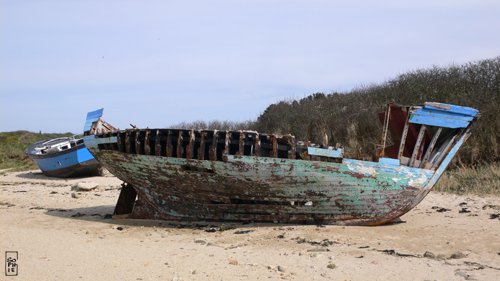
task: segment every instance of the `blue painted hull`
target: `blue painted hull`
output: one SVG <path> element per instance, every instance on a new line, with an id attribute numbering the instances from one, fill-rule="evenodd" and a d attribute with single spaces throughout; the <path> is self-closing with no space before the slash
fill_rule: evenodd
<path id="1" fill-rule="evenodd" d="M 28 154 L 30 158 L 34 161 L 45 175 L 55 177 L 70 177 L 89 176 L 100 175 L 100 165 L 85 146 L 81 144 L 70 149 L 59 152 L 46 155 L 40 155 Z"/>

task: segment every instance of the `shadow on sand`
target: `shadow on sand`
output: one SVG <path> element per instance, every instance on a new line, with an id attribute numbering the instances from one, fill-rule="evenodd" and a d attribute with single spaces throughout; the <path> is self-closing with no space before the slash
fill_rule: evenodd
<path id="1" fill-rule="evenodd" d="M 40 171 L 34 170 L 36 171 L 33 171 L 23 172 L 16 175 L 16 177 L 24 179 L 32 180 L 47 181 L 65 182 L 73 180 L 78 180 L 88 178 L 92 178 L 90 177 L 76 177 L 66 178 L 50 177 L 45 175 Z"/>
<path id="2" fill-rule="evenodd" d="M 46 214 L 52 216 L 63 218 L 97 222 L 120 226 L 124 225 L 129 226 L 157 227 L 172 228 L 184 228 L 204 230 L 208 232 L 213 232 L 252 227 L 282 227 L 305 226 L 301 224 L 263 223 L 232 222 L 210 221 L 176 221 L 154 220 L 119 218 L 113 218 L 114 206 L 112 205 L 100 205 L 102 206 L 97 206 L 81 208 L 65 209 L 47 209 Z M 376 227 L 385 227 L 406 222 L 398 218 L 392 222 Z M 325 225 L 316 225 L 316 227 L 325 227 Z M 362 226 L 366 228 L 371 226 Z"/>
<path id="3" fill-rule="evenodd" d="M 60 208 L 48 209 L 44 212 L 48 215 L 67 219 L 71 219 L 104 223 L 119 226 L 134 226 L 153 227 L 176 228 L 184 228 L 204 230 L 208 232 L 212 232 L 229 230 L 254 226 L 265 227 L 292 226 L 294 225 L 267 223 L 262 223 L 256 224 L 252 223 L 230 222 L 194 221 L 176 221 L 154 220 L 137 219 L 117 218 L 113 218 L 114 205 L 102 205 L 98 206 L 80 208 L 64 209 Z"/>

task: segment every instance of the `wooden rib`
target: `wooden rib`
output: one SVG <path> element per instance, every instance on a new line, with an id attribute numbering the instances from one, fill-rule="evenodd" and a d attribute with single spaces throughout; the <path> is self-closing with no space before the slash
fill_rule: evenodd
<path id="1" fill-rule="evenodd" d="M 444 158 L 446 156 L 457 138 L 458 134 L 456 135 L 454 135 L 448 142 L 445 147 L 441 152 L 441 153 L 436 160 L 431 163 L 435 166 L 439 166 L 439 165 Z"/>
<path id="2" fill-rule="evenodd" d="M 123 147 L 121 134 L 119 131 L 116 135 L 117 139 L 117 145 L 118 151 L 122 152 L 124 151 L 124 147 Z"/>
<path id="3" fill-rule="evenodd" d="M 177 155 L 177 158 L 182 158 L 182 153 L 183 137 L 183 131 L 181 130 L 176 131 L 178 132 L 177 147 L 176 151 Z"/>
<path id="4" fill-rule="evenodd" d="M 243 156 L 244 154 L 244 149 L 245 135 L 241 129 L 239 132 L 239 147 L 237 152 L 236 153 L 237 156 Z"/>
<path id="5" fill-rule="evenodd" d="M 168 130 L 167 134 L 166 147 L 166 155 L 167 157 L 171 157 L 173 152 L 172 138 L 172 134 L 171 130 Z"/>
<path id="6" fill-rule="evenodd" d="M 273 151 L 273 157 L 276 158 L 278 157 L 278 146 L 276 134 L 275 136 L 274 134 L 272 135 L 271 136 Z"/>
<path id="7" fill-rule="evenodd" d="M 428 161 L 436 143 L 442 131 L 442 128 L 439 128 L 434 135 L 421 162 L 419 166 L 420 167 L 421 167 L 425 164 L 424 163 Z"/>
<path id="8" fill-rule="evenodd" d="M 403 132 L 401 137 L 399 150 L 398 155 L 398 159 L 401 160 L 401 158 L 403 155 L 405 147 L 405 144 L 409 127 L 409 121 L 407 117 L 405 124 Z"/>
<path id="9" fill-rule="evenodd" d="M 224 151 L 223 155 L 229 155 L 229 151 L 230 137 L 231 133 L 228 131 L 226 131 L 225 134 Z"/>
<path id="10" fill-rule="evenodd" d="M 198 160 L 204 160 L 205 152 L 206 143 L 205 142 L 206 133 L 205 131 L 201 131 L 200 134 L 200 146 L 198 150 Z"/>
<path id="11" fill-rule="evenodd" d="M 126 131 L 125 134 L 125 147 L 126 153 L 130 154 L 131 152 L 131 148 L 132 144 L 130 140 L 131 136 L 129 131 Z"/>
<path id="12" fill-rule="evenodd" d="M 219 132 L 216 130 L 214 130 L 213 133 L 212 143 L 209 149 L 209 157 L 211 161 L 216 161 L 217 159 L 217 148 L 218 136 Z"/>
<path id="13" fill-rule="evenodd" d="M 290 147 L 289 154 L 288 158 L 291 159 L 296 159 L 296 148 L 295 137 L 291 135 L 290 135 L 288 139 Z"/>
<path id="14" fill-rule="evenodd" d="M 193 129 L 192 128 L 189 132 L 189 142 L 187 146 L 186 147 L 186 159 L 192 159 L 193 153 L 194 144 L 195 140 L 195 133 Z"/>
<path id="15" fill-rule="evenodd" d="M 384 120 L 384 132 L 383 136 L 382 145 L 381 157 L 384 157 L 386 145 L 387 139 L 388 129 L 390 120 L 390 116 L 391 106 L 390 103 L 387 107 L 387 109 Z"/>
<path id="16" fill-rule="evenodd" d="M 150 131 L 149 129 L 145 131 L 144 144 L 144 154 L 146 155 L 150 155 L 151 150 L 150 148 L 149 141 L 150 135 Z"/>
<path id="17" fill-rule="evenodd" d="M 141 148 L 140 141 L 139 136 L 140 138 L 140 131 L 136 130 L 138 131 L 135 131 L 135 150 L 136 154 L 140 154 Z"/>
<path id="18" fill-rule="evenodd" d="M 161 131 L 158 129 L 157 128 L 155 139 L 155 155 L 157 156 L 161 156 Z"/>
<path id="19" fill-rule="evenodd" d="M 413 167 L 415 162 L 416 161 L 422 145 L 426 127 L 425 125 L 421 125 L 420 129 L 415 146 L 413 150 L 412 156 L 411 156 L 409 164 L 410 167 Z"/>
<path id="20" fill-rule="evenodd" d="M 261 157 L 261 151 L 260 146 L 261 142 L 260 141 L 260 137 L 258 133 L 255 133 L 255 145 L 254 143 L 255 156 L 259 157 L 260 155 Z"/>

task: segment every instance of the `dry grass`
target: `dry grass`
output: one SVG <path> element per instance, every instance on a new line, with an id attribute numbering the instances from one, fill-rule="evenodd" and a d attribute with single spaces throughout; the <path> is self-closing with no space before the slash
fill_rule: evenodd
<path id="1" fill-rule="evenodd" d="M 255 129 L 262 133 L 292 134 L 299 140 L 308 140 L 319 144 L 326 133 L 330 145 L 335 146 L 338 142 L 346 147 L 345 154 L 347 158 L 376 158 L 377 145 L 381 144 L 382 129 L 377 114 L 384 111 L 386 105 L 391 101 L 403 105 L 417 105 L 427 101 L 441 102 L 473 107 L 480 111 L 481 116 L 472 127 L 472 134 L 465 146 L 461 149 L 459 162 L 465 165 L 500 162 L 500 116 L 497 111 L 500 106 L 500 56 L 493 59 L 480 61 L 462 65 L 441 68 L 437 67 L 412 71 L 400 75 L 381 84 L 357 88 L 347 92 L 326 94 L 316 93 L 297 100 L 289 99 L 269 105 L 255 122 Z"/>
<path id="2" fill-rule="evenodd" d="M 37 169 L 37 167 L 33 161 L 29 159 L 25 152 L 28 146 L 35 142 L 40 140 L 56 138 L 64 136 L 71 136 L 71 133 L 57 134 L 52 133 L 46 134 L 36 133 L 24 131 L 18 131 L 14 132 L 0 132 L 0 175 L 5 173 L 7 170 L 12 171 L 20 171 Z"/>
<path id="3" fill-rule="evenodd" d="M 493 195 L 500 195 L 500 163 L 494 163 L 493 164 L 477 167 L 463 167 L 448 171 L 442 176 L 437 185 L 436 189 L 439 191 L 461 194 Z"/>

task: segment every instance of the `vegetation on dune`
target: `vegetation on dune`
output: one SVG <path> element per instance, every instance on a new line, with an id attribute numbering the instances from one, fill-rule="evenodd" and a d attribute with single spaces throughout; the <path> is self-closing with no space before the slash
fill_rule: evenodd
<path id="1" fill-rule="evenodd" d="M 328 144 L 334 146 L 338 142 L 345 147 L 346 157 L 374 160 L 381 141 L 382 129 L 377 113 L 383 111 L 389 102 L 405 105 L 422 104 L 427 101 L 450 103 L 480 109 L 480 118 L 472 128 L 473 133 L 454 161 L 455 165 L 478 165 L 498 162 L 500 158 L 500 115 L 497 111 L 500 107 L 500 57 L 496 58 L 469 63 L 463 65 L 416 70 L 398 76 L 382 84 L 358 88 L 346 93 L 315 93 L 299 100 L 284 100 L 271 105 L 253 122 L 235 122 L 221 121 L 182 123 L 174 127 L 181 128 L 234 130 L 239 129 L 257 130 L 264 133 L 292 134 L 299 140 L 307 140 L 321 144 L 326 133 L 328 137 Z"/>
<path id="2" fill-rule="evenodd" d="M 239 130 L 243 129 L 247 130 L 252 129 L 256 124 L 252 121 L 241 122 L 227 121 L 219 121 L 215 120 L 207 122 L 199 120 L 200 121 L 188 122 L 184 122 L 171 126 L 172 128 L 183 129 L 193 129 L 198 130 L 202 129 L 213 130 Z"/>
<path id="3" fill-rule="evenodd" d="M 471 193 L 478 194 L 483 194 L 498 195 L 500 192 L 500 164 L 494 162 L 493 164 L 476 167 L 460 167 L 449 171 L 443 175 L 436 186 L 436 190 L 446 192 L 461 194 L 467 194 Z"/>
<path id="4" fill-rule="evenodd" d="M 14 132 L 0 132 L 0 170 L 7 169 L 10 171 L 19 171 L 32 169 L 36 169 L 38 168 L 34 162 L 30 159 L 28 157 L 25 152 L 28 146 L 35 142 L 42 140 L 74 135 L 70 133 L 57 134 L 55 133 L 36 133 L 25 131 L 16 131 Z"/>
<path id="5" fill-rule="evenodd" d="M 387 103 L 392 102 L 405 105 L 421 104 L 427 101 L 441 102 L 473 107 L 481 111 L 481 116 L 473 128 L 473 133 L 457 158 L 458 164 L 473 165 L 497 162 L 500 160 L 500 115 L 498 111 L 500 107 L 500 57 L 457 66 L 443 67 L 434 67 L 429 69 L 417 70 L 403 74 L 382 84 L 355 89 L 346 93 L 335 93 L 329 94 L 317 93 L 299 100 L 282 101 L 271 105 L 258 118 L 254 126 L 258 131 L 295 135 L 297 139 L 304 139 L 319 143 L 322 136 L 327 135 L 331 146 L 341 142 L 346 148 L 347 157 L 375 158 L 377 147 L 381 143 L 382 127 L 377 117 L 377 113 L 384 110 Z"/>

